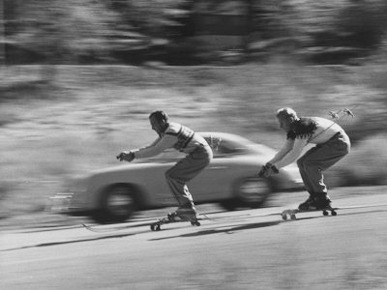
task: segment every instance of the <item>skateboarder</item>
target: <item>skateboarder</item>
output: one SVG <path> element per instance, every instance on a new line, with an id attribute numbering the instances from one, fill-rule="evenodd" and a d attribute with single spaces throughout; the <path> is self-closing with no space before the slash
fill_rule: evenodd
<path id="1" fill-rule="evenodd" d="M 290 108 L 282 108 L 277 111 L 276 116 L 280 126 L 287 134 L 286 142 L 281 150 L 269 161 L 262 168 L 258 175 L 268 177 L 272 174 L 278 173 L 279 169 L 288 165 L 298 159 L 297 164 L 306 189 L 309 193 L 309 198 L 298 206 L 300 210 L 305 210 L 322 209 L 330 206 L 331 201 L 327 193 L 327 188 L 324 182 L 323 175 L 323 171 L 329 168 L 350 152 L 350 142 L 349 138 L 345 132 L 339 125 L 332 121 L 321 117 L 303 117 L 299 118 L 294 110 Z M 317 144 L 299 158 L 303 150 L 308 143 Z"/>
<path id="2" fill-rule="evenodd" d="M 121 152 L 117 157 L 120 161 L 124 160 L 130 162 L 136 158 L 145 158 L 154 156 L 169 148 L 173 148 L 188 155 L 176 163 L 173 167 L 166 171 L 165 176 L 168 184 L 175 198 L 177 199 L 179 206 L 175 214 L 186 219 L 195 218 L 197 214 L 192 196 L 190 193 L 186 183 L 200 173 L 210 162 L 213 156 L 212 150 L 204 138 L 190 129 L 178 123 L 170 122 L 166 113 L 162 111 L 154 111 L 149 117 L 150 123 L 152 128 L 159 136 L 151 145 L 135 150 Z"/>

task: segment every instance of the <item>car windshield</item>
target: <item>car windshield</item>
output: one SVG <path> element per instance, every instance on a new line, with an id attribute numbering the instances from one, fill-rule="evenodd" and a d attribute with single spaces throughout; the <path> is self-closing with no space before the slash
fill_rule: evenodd
<path id="1" fill-rule="evenodd" d="M 255 143 L 243 137 L 235 135 L 226 134 L 222 134 L 217 136 L 220 140 L 219 145 L 214 147 L 212 146 L 215 158 L 220 156 L 221 157 L 234 156 L 232 155 L 256 154 L 270 156 L 274 156 L 275 150 L 264 145 Z M 205 139 L 208 141 L 209 137 L 211 141 L 211 137 L 204 135 Z"/>

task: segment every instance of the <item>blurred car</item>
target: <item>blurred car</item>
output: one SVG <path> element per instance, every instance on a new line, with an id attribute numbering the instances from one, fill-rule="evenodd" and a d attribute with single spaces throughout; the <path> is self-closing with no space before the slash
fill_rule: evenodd
<path id="1" fill-rule="evenodd" d="M 122 222 L 128 220 L 136 210 L 152 209 L 173 206 L 177 205 L 165 179 L 165 172 L 184 156 L 184 154 L 172 149 L 151 158 L 132 162 L 94 172 L 83 178 L 73 181 L 68 189 L 52 197 L 54 209 L 70 213 L 80 213 L 91 216 L 100 223 L 113 222 Z M 200 133 L 208 141 L 213 149 L 214 157 L 209 166 L 188 184 L 196 204 L 219 202 L 226 210 L 234 210 L 239 207 L 257 208 L 262 207 L 270 194 L 276 191 L 283 191 L 302 188 L 302 181 L 297 167 L 293 164 L 281 169 L 280 173 L 268 178 L 259 178 L 257 175 L 262 165 L 275 155 L 276 151 L 264 145 L 255 143 L 240 136 L 227 133 L 205 132 Z"/>

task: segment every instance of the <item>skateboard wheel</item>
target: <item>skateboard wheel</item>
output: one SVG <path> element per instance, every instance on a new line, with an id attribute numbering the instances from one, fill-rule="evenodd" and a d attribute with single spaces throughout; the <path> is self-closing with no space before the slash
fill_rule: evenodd
<path id="1" fill-rule="evenodd" d="M 169 213 L 167 217 L 170 222 L 176 221 L 175 220 L 175 218 L 176 214 L 174 213 Z"/>
<path id="2" fill-rule="evenodd" d="M 294 214 L 290 216 L 291 218 L 291 220 L 296 220 L 296 214 L 295 216 Z"/>
<path id="3" fill-rule="evenodd" d="M 324 210 L 323 213 L 324 216 L 327 216 L 329 214 L 328 211 Z"/>
<path id="4" fill-rule="evenodd" d="M 332 212 L 331 210 L 331 215 L 334 216 L 338 215 L 337 214 L 337 212 L 333 210 Z"/>
<path id="5" fill-rule="evenodd" d="M 282 218 L 283 220 L 287 220 L 288 218 L 289 217 L 285 214 L 282 214 Z"/>
<path id="6" fill-rule="evenodd" d="M 152 231 L 160 231 L 160 225 L 158 224 L 152 224 L 150 227 Z"/>

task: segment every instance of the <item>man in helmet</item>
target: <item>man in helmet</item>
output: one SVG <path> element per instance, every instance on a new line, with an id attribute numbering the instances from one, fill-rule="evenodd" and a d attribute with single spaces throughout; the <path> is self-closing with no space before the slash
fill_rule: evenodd
<path id="1" fill-rule="evenodd" d="M 166 113 L 162 111 L 156 111 L 150 114 L 149 119 L 152 129 L 160 136 L 149 146 L 134 150 L 121 152 L 117 157 L 120 161 L 124 160 L 130 162 L 135 159 L 146 158 L 154 156 L 169 148 L 173 148 L 188 155 L 176 163 L 173 167 L 166 171 L 165 176 L 171 190 L 179 205 L 176 214 L 183 218 L 195 218 L 197 214 L 192 196 L 190 193 L 186 183 L 200 173 L 210 162 L 213 156 L 212 150 L 203 137 L 197 134 L 189 128 L 180 124 L 174 122 L 170 122 Z"/>
<path id="2" fill-rule="evenodd" d="M 280 126 L 287 134 L 286 142 L 281 150 L 269 161 L 262 168 L 258 175 L 268 177 L 272 174 L 277 173 L 279 169 L 288 165 L 297 160 L 297 164 L 306 189 L 309 193 L 309 198 L 298 206 L 300 210 L 322 209 L 330 206 L 331 201 L 327 193 L 327 188 L 324 182 L 323 171 L 329 168 L 350 152 L 350 142 L 349 138 L 345 132 L 339 125 L 332 121 L 321 117 L 303 117 L 299 118 L 294 110 L 290 108 L 283 108 L 278 110 L 276 116 Z M 300 158 L 299 158 L 305 146 L 310 143 L 317 145 L 308 151 Z"/>

